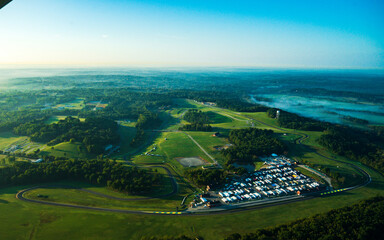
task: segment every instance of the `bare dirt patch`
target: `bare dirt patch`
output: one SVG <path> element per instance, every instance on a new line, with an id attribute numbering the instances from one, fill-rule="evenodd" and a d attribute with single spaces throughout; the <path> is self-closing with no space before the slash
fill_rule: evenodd
<path id="1" fill-rule="evenodd" d="M 187 167 L 192 167 L 204 165 L 205 162 L 199 157 L 187 157 L 185 158 L 176 158 L 177 160 L 182 166 Z"/>

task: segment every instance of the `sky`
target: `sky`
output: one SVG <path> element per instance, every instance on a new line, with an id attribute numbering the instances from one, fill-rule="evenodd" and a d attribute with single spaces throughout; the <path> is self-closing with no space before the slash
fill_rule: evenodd
<path id="1" fill-rule="evenodd" d="M 153 0 L 33 0 L 14 0 L 0 11 L 0 65 L 19 64 L 71 65 L 106 66 L 189 66 L 307 68 L 384 68 L 384 1 L 364 0 L 283 1 L 231 0 L 171 0 L 167 1 Z"/>

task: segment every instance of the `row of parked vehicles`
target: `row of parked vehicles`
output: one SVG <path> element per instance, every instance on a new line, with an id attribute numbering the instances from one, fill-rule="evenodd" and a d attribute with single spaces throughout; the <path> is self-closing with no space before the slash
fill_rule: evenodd
<path id="1" fill-rule="evenodd" d="M 300 194 L 307 192 L 320 190 L 323 186 L 311 178 L 308 177 L 288 165 L 280 165 L 276 166 L 273 166 L 251 173 L 244 177 L 234 180 L 230 183 L 225 185 L 225 186 L 222 190 L 218 192 L 220 199 L 223 203 L 232 203 L 247 200 L 258 199 L 282 196 L 293 194 Z"/>

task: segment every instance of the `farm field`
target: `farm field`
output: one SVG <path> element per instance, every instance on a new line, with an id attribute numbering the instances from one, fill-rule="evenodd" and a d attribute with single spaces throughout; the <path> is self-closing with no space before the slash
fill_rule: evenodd
<path id="1" fill-rule="evenodd" d="M 64 103 L 58 104 L 52 108 L 61 109 L 67 109 L 80 110 L 84 108 L 85 107 L 84 100 L 83 98 L 77 98 L 72 101 Z"/>

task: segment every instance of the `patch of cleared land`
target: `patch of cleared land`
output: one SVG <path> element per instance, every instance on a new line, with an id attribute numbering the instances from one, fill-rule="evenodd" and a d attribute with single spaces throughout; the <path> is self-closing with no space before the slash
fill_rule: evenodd
<path id="1" fill-rule="evenodd" d="M 0 150 L 5 151 L 7 151 L 11 153 L 23 153 L 21 152 L 30 153 L 41 148 L 45 145 L 44 144 L 33 142 L 30 141 L 29 137 L 23 136 L 18 136 L 14 134 L 11 132 L 3 132 L 1 133 L 0 134 Z"/>
<path id="2" fill-rule="evenodd" d="M 365 187 L 350 191 L 305 201 L 255 210 L 228 214 L 201 216 L 181 216 L 177 217 L 129 214 L 111 213 L 42 205 L 19 201 L 15 197 L 16 192 L 29 186 L 12 187 L 0 189 L 0 222 L 7 222 L 0 226 L 0 230 L 3 239 L 98 239 L 139 239 L 152 236 L 174 236 L 187 235 L 191 237 L 201 236 L 208 240 L 213 239 L 222 239 L 235 232 L 242 234 L 252 232 L 259 228 L 270 227 L 331 210 L 335 208 L 346 206 L 366 198 L 384 194 L 384 178 L 378 173 L 367 167 L 361 165 L 372 177 L 372 183 Z M 180 173 L 185 169 L 175 158 L 179 157 L 185 158 L 198 156 L 207 159 L 205 155 L 185 134 L 178 132 L 163 132 L 157 137 L 144 152 L 148 151 L 156 145 L 157 149 L 151 153 L 161 155 L 161 157 L 140 155 L 134 157 L 134 163 L 139 165 L 148 163 L 165 164 Z M 281 131 L 254 121 L 254 127 L 275 130 L 279 137 L 290 144 L 291 157 L 302 161 L 328 167 L 348 176 L 346 181 L 354 184 L 360 180 L 357 172 L 346 165 L 322 158 L 311 151 L 315 149 L 327 156 L 348 162 L 348 160 L 334 155 L 323 150 L 317 145 L 316 140 L 321 133 L 287 130 L 293 133 L 307 133 L 311 138 L 302 142 L 310 148 L 293 144 L 294 135 L 289 134 L 283 135 Z M 176 130 L 179 126 L 180 117 L 187 108 L 198 108 L 204 111 L 213 111 L 218 114 L 223 113 L 224 118 L 214 115 L 215 122 L 212 126 L 221 133 L 228 132 L 230 128 L 248 127 L 253 123 L 249 117 L 277 126 L 276 120 L 270 118 L 264 113 L 245 113 L 239 114 L 226 110 L 196 104 L 191 101 L 177 100 L 178 109 L 169 110 L 172 116 L 170 123 L 176 124 L 168 127 Z M 148 203 L 135 202 L 124 206 L 131 209 L 150 209 L 175 211 L 183 198 L 193 192 L 180 176 L 176 175 L 180 190 L 178 194 L 168 198 L 152 200 Z M 79 204 L 91 204 L 108 207 L 121 205 L 102 199 L 96 199 L 77 191 L 61 191 L 61 189 L 50 189 L 46 194 L 54 200 L 61 202 L 75 201 Z M 211 137 L 212 133 L 194 132 L 189 132 L 204 149 L 216 158 L 214 146 L 222 146 L 226 139 Z M 110 190 L 100 187 L 99 192 L 109 192 Z M 255 162 L 256 168 L 260 168 L 263 163 Z M 97 186 L 89 186 L 89 189 L 97 189 Z M 33 194 L 37 197 L 39 188 Z M 2 143 L 0 135 L 0 147 Z"/>
<path id="3" fill-rule="evenodd" d="M 61 109 L 67 109 L 80 110 L 84 108 L 85 107 L 84 100 L 83 98 L 78 98 L 74 100 L 69 102 L 58 104 L 52 108 Z"/>
<path id="4" fill-rule="evenodd" d="M 95 157 L 94 155 L 90 154 L 83 148 L 81 143 L 74 143 L 65 142 L 52 146 L 46 146 L 41 152 L 42 155 L 51 155 L 57 157 L 78 158 L 88 158 Z"/>
<path id="5" fill-rule="evenodd" d="M 177 160 L 182 166 L 187 167 L 194 167 L 204 165 L 204 161 L 198 157 L 187 157 L 185 158 L 177 158 Z"/>
<path id="6" fill-rule="evenodd" d="M 46 124 L 50 124 L 59 122 L 59 120 L 63 120 L 67 117 L 69 116 L 58 115 L 56 116 L 52 116 L 45 121 Z M 82 122 L 85 121 L 85 118 L 79 118 Z M 78 118 L 77 116 L 70 116 L 74 118 Z"/>

